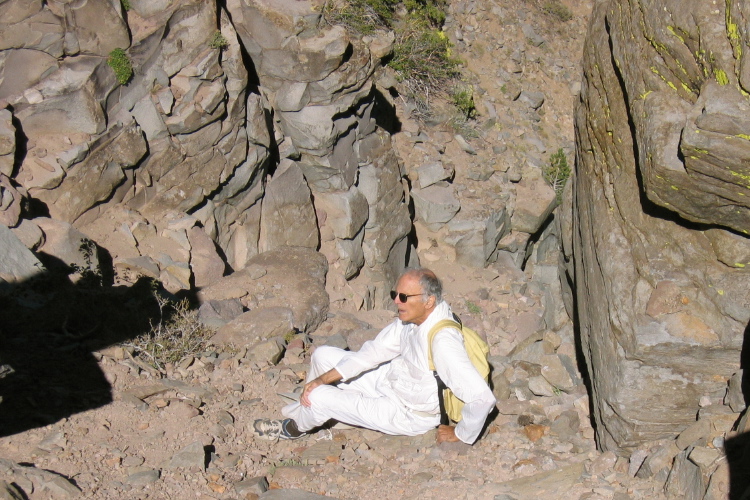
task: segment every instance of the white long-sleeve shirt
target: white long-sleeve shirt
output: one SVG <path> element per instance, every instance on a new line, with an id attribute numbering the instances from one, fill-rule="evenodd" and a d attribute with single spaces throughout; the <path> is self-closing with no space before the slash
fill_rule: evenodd
<path id="1" fill-rule="evenodd" d="M 451 308 L 442 300 L 424 322 L 419 326 L 397 319 L 382 330 L 375 339 L 365 342 L 359 351 L 347 353 L 335 367 L 345 381 L 386 362 L 390 362 L 387 374 L 378 390 L 387 396 L 398 400 L 405 406 L 413 410 L 439 415 L 439 403 L 436 380 L 428 365 L 428 333 L 437 322 L 444 319 L 453 319 Z M 462 418 L 455 428 L 455 434 L 463 442 L 471 444 L 478 438 L 488 415 L 497 402 L 486 382 L 479 374 L 471 362 L 464 347 L 462 334 L 456 328 L 443 328 L 434 337 L 432 354 L 436 371 L 443 381 L 465 404 L 462 411 Z"/>

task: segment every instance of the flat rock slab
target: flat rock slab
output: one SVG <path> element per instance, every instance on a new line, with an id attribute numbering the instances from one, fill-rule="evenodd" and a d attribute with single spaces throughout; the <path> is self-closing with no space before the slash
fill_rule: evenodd
<path id="1" fill-rule="evenodd" d="M 273 489 L 267 491 L 258 497 L 261 500 L 331 500 L 334 498 L 296 489 Z"/>
<path id="2" fill-rule="evenodd" d="M 566 493 L 570 491 L 575 484 L 580 482 L 584 467 L 583 462 L 555 470 L 543 472 L 529 476 L 497 484 L 484 485 L 482 494 L 476 496 L 484 498 L 493 495 L 507 494 L 519 498 L 563 498 Z"/>

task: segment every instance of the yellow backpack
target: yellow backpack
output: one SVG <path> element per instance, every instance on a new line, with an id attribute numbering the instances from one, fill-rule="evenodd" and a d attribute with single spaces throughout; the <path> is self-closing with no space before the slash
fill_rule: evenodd
<path id="1" fill-rule="evenodd" d="M 439 392 L 441 397 L 441 423 L 448 425 L 445 416 L 456 423 L 462 419 L 461 413 L 464 403 L 442 382 L 435 369 L 432 357 L 432 343 L 435 336 L 442 328 L 456 328 L 462 333 L 465 348 L 469 358 L 479 374 L 487 381 L 489 380 L 490 367 L 488 359 L 489 353 L 489 347 L 486 341 L 475 331 L 464 326 L 459 322 L 447 319 L 438 322 L 428 333 L 428 357 L 429 367 L 437 379 Z"/>

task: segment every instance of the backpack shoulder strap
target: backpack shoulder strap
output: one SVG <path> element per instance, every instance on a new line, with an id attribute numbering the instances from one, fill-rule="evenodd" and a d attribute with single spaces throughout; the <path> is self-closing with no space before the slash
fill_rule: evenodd
<path id="1" fill-rule="evenodd" d="M 428 358 L 429 368 L 431 371 L 435 371 L 432 355 L 432 343 L 435 336 L 439 331 L 445 328 L 454 328 L 461 332 L 462 330 L 460 323 L 450 319 L 445 319 L 440 321 L 433 326 L 428 333 Z"/>

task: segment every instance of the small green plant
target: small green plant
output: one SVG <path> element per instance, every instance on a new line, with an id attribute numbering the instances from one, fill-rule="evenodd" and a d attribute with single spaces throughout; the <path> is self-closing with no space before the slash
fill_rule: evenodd
<path id="1" fill-rule="evenodd" d="M 223 49 L 229 46 L 228 41 L 224 35 L 217 29 L 213 34 L 210 40 L 209 44 L 211 48 L 218 49 Z"/>
<path id="2" fill-rule="evenodd" d="M 467 300 L 466 302 L 466 306 L 468 311 L 473 314 L 480 314 L 482 311 L 480 307 L 475 303 Z"/>
<path id="3" fill-rule="evenodd" d="M 276 472 L 276 468 L 283 467 L 287 467 L 302 466 L 307 465 L 307 460 L 289 459 L 284 459 L 286 460 L 281 460 L 277 462 L 272 463 L 267 474 L 272 475 Z"/>
<path id="4" fill-rule="evenodd" d="M 284 336 L 284 340 L 287 345 L 290 342 L 296 337 L 297 333 L 295 330 L 289 330 Z"/>
<path id="5" fill-rule="evenodd" d="M 440 26 L 444 23 L 446 16 L 444 9 L 447 5 L 446 0 L 405 0 L 403 3 L 408 12 L 414 13 L 418 16 L 428 20 L 434 26 Z"/>
<path id="6" fill-rule="evenodd" d="M 552 15 L 562 22 L 566 22 L 571 20 L 573 16 L 572 12 L 565 6 L 556 1 L 548 1 L 543 5 L 542 10 L 548 14 Z"/>
<path id="7" fill-rule="evenodd" d="M 114 72 L 117 80 L 121 85 L 125 85 L 131 78 L 133 74 L 133 69 L 132 64 L 128 56 L 122 48 L 116 48 L 110 52 L 107 62 Z"/>
<path id="8" fill-rule="evenodd" d="M 470 119 L 474 118 L 476 115 L 476 110 L 473 93 L 473 87 L 469 86 L 458 86 L 453 89 L 451 95 L 453 103 L 457 109 L 465 118 Z"/>
<path id="9" fill-rule="evenodd" d="M 121 0 L 121 4 L 124 11 L 130 11 L 132 7 L 131 6 L 130 0 Z"/>
<path id="10" fill-rule="evenodd" d="M 195 355 L 204 351 L 208 344 L 208 340 L 214 335 L 215 331 L 205 326 L 198 321 L 198 313 L 196 309 L 191 309 L 187 299 L 176 303 L 164 298 L 155 291 L 153 293 L 159 307 L 160 314 L 159 321 L 156 325 L 152 324 L 150 331 L 142 334 L 123 346 L 130 347 L 141 360 L 158 370 L 163 372 L 165 363 L 176 363 L 188 356 Z"/>
<path id="11" fill-rule="evenodd" d="M 571 174 L 571 170 L 568 164 L 567 158 L 562 148 L 559 148 L 557 152 L 553 153 L 550 157 L 548 165 L 543 170 L 544 179 L 549 183 L 556 192 L 558 203 L 561 201 L 563 189 L 567 181 Z"/>

